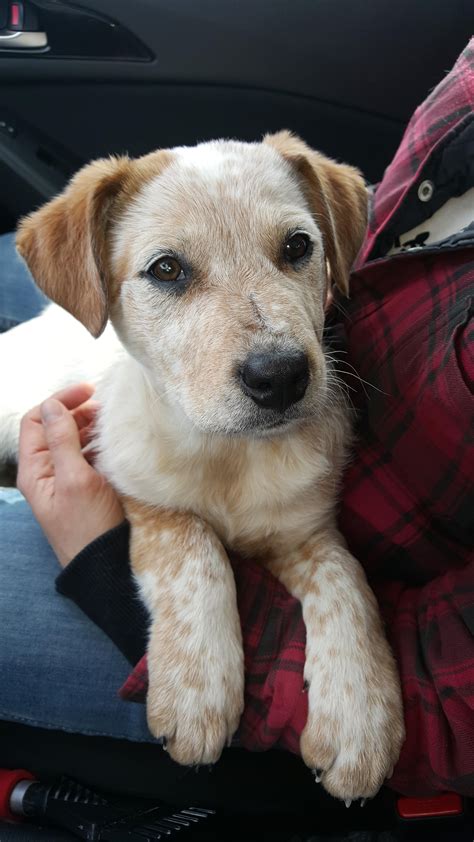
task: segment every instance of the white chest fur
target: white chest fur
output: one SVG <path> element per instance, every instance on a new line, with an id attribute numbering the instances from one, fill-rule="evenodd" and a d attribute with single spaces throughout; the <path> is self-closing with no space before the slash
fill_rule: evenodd
<path id="1" fill-rule="evenodd" d="M 334 484 L 335 464 L 316 446 L 320 437 L 307 428 L 271 439 L 228 438 L 204 435 L 196 431 L 164 403 L 149 386 L 142 369 L 131 357 L 121 362 L 100 387 L 98 397 L 104 407 L 98 425 L 99 467 L 119 491 L 151 505 L 192 511 L 210 523 L 228 548 L 251 551 L 254 546 L 293 546 L 296 538 L 300 542 L 328 517 L 334 506 Z"/>

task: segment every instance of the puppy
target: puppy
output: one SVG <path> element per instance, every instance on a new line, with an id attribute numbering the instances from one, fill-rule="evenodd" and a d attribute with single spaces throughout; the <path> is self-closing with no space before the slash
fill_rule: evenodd
<path id="1" fill-rule="evenodd" d="M 131 564 L 150 615 L 148 721 L 152 734 L 166 738 L 170 755 L 181 764 L 213 764 L 236 730 L 243 710 L 244 675 L 241 634 L 233 575 L 225 549 L 260 560 L 301 602 L 307 633 L 305 676 L 310 713 L 301 740 L 301 755 L 329 793 L 344 800 L 373 796 L 396 763 L 403 738 L 402 706 L 396 666 L 383 632 L 376 603 L 359 563 L 350 555 L 336 525 L 336 501 L 350 430 L 343 394 L 323 344 L 325 309 L 330 282 L 347 294 L 349 270 L 360 246 L 366 223 L 366 188 L 358 171 L 325 158 L 285 131 L 253 144 L 221 141 L 153 153 L 134 161 L 124 157 L 96 161 L 81 170 L 62 194 L 22 221 L 16 242 L 38 285 L 57 305 L 0 338 L 0 353 L 10 360 L 0 379 L 0 450 L 5 457 L 16 451 L 21 413 L 56 389 L 83 378 L 97 382 L 101 409 L 96 432 L 97 465 L 121 495 L 131 527 Z"/>

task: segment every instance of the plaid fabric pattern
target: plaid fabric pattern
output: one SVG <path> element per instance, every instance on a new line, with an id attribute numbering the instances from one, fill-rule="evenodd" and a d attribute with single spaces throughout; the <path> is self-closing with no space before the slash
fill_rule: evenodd
<path id="1" fill-rule="evenodd" d="M 246 683 L 245 688 L 245 710 L 238 733 L 239 744 L 251 750 L 261 751 L 277 746 L 299 753 L 299 738 L 307 718 L 307 697 L 303 687 L 303 673 L 305 658 L 306 631 L 300 605 L 272 575 L 259 565 L 245 560 L 238 560 L 234 567 L 244 646 Z M 120 691 L 121 698 L 141 702 L 145 701 L 148 679 L 145 655 L 136 666 Z"/>
<path id="2" fill-rule="evenodd" d="M 389 786 L 408 795 L 428 794 L 447 789 L 474 796 L 474 575 L 472 482 L 474 467 L 472 386 L 474 378 L 472 307 L 474 284 L 474 246 L 418 249 L 385 259 L 395 233 L 412 228 L 413 215 L 421 212 L 416 190 L 440 156 L 467 129 L 474 112 L 474 39 L 451 71 L 414 114 L 399 149 L 376 192 L 367 237 L 353 275 L 351 302 L 344 302 L 349 362 L 369 385 L 356 399 L 361 413 L 355 452 L 345 480 L 340 522 L 352 550 L 363 565 L 377 595 L 400 669 L 408 736 Z M 257 751 L 277 746 L 298 752 L 299 736 L 307 718 L 307 701 L 303 686 L 305 631 L 299 604 L 266 571 L 247 561 L 235 567 L 246 660 L 246 705 L 239 732 L 240 744 Z M 143 700 L 146 692 L 146 661 L 144 657 L 120 692 L 124 698 Z"/>
<path id="3" fill-rule="evenodd" d="M 424 171 L 429 160 L 436 155 L 438 145 L 444 141 L 452 130 L 458 128 L 465 117 L 472 117 L 474 94 L 474 39 L 471 39 L 449 74 L 444 78 L 415 112 L 406 130 L 400 146 L 375 193 L 367 236 L 357 262 L 358 268 L 367 263 L 377 243 L 383 240 L 385 234 L 401 212 L 406 216 L 410 209 L 403 206 L 405 199 L 415 197 L 418 185 L 425 178 Z M 405 231 L 413 226 L 407 224 Z"/>

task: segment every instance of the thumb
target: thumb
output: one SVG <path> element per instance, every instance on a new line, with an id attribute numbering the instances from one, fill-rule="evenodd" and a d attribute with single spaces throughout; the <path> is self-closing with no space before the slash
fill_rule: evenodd
<path id="1" fill-rule="evenodd" d="M 70 470 L 74 463 L 83 462 L 81 451 L 79 432 L 73 417 L 60 401 L 50 398 L 41 404 L 41 416 L 45 433 L 47 444 L 52 456 L 56 474 L 66 467 Z"/>

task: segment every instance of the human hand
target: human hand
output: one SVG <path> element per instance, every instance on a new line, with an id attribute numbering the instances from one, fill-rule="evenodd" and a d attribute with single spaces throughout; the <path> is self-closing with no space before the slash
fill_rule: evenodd
<path id="1" fill-rule="evenodd" d="M 82 448 L 89 440 L 92 425 L 98 406 L 91 398 L 95 388 L 87 384 L 80 384 L 63 390 L 31 410 L 23 417 L 20 430 L 19 463 L 17 486 L 29 503 L 60 563 L 64 567 L 89 543 L 124 520 L 124 511 L 118 498 L 111 486 L 89 463 L 82 452 Z"/>

